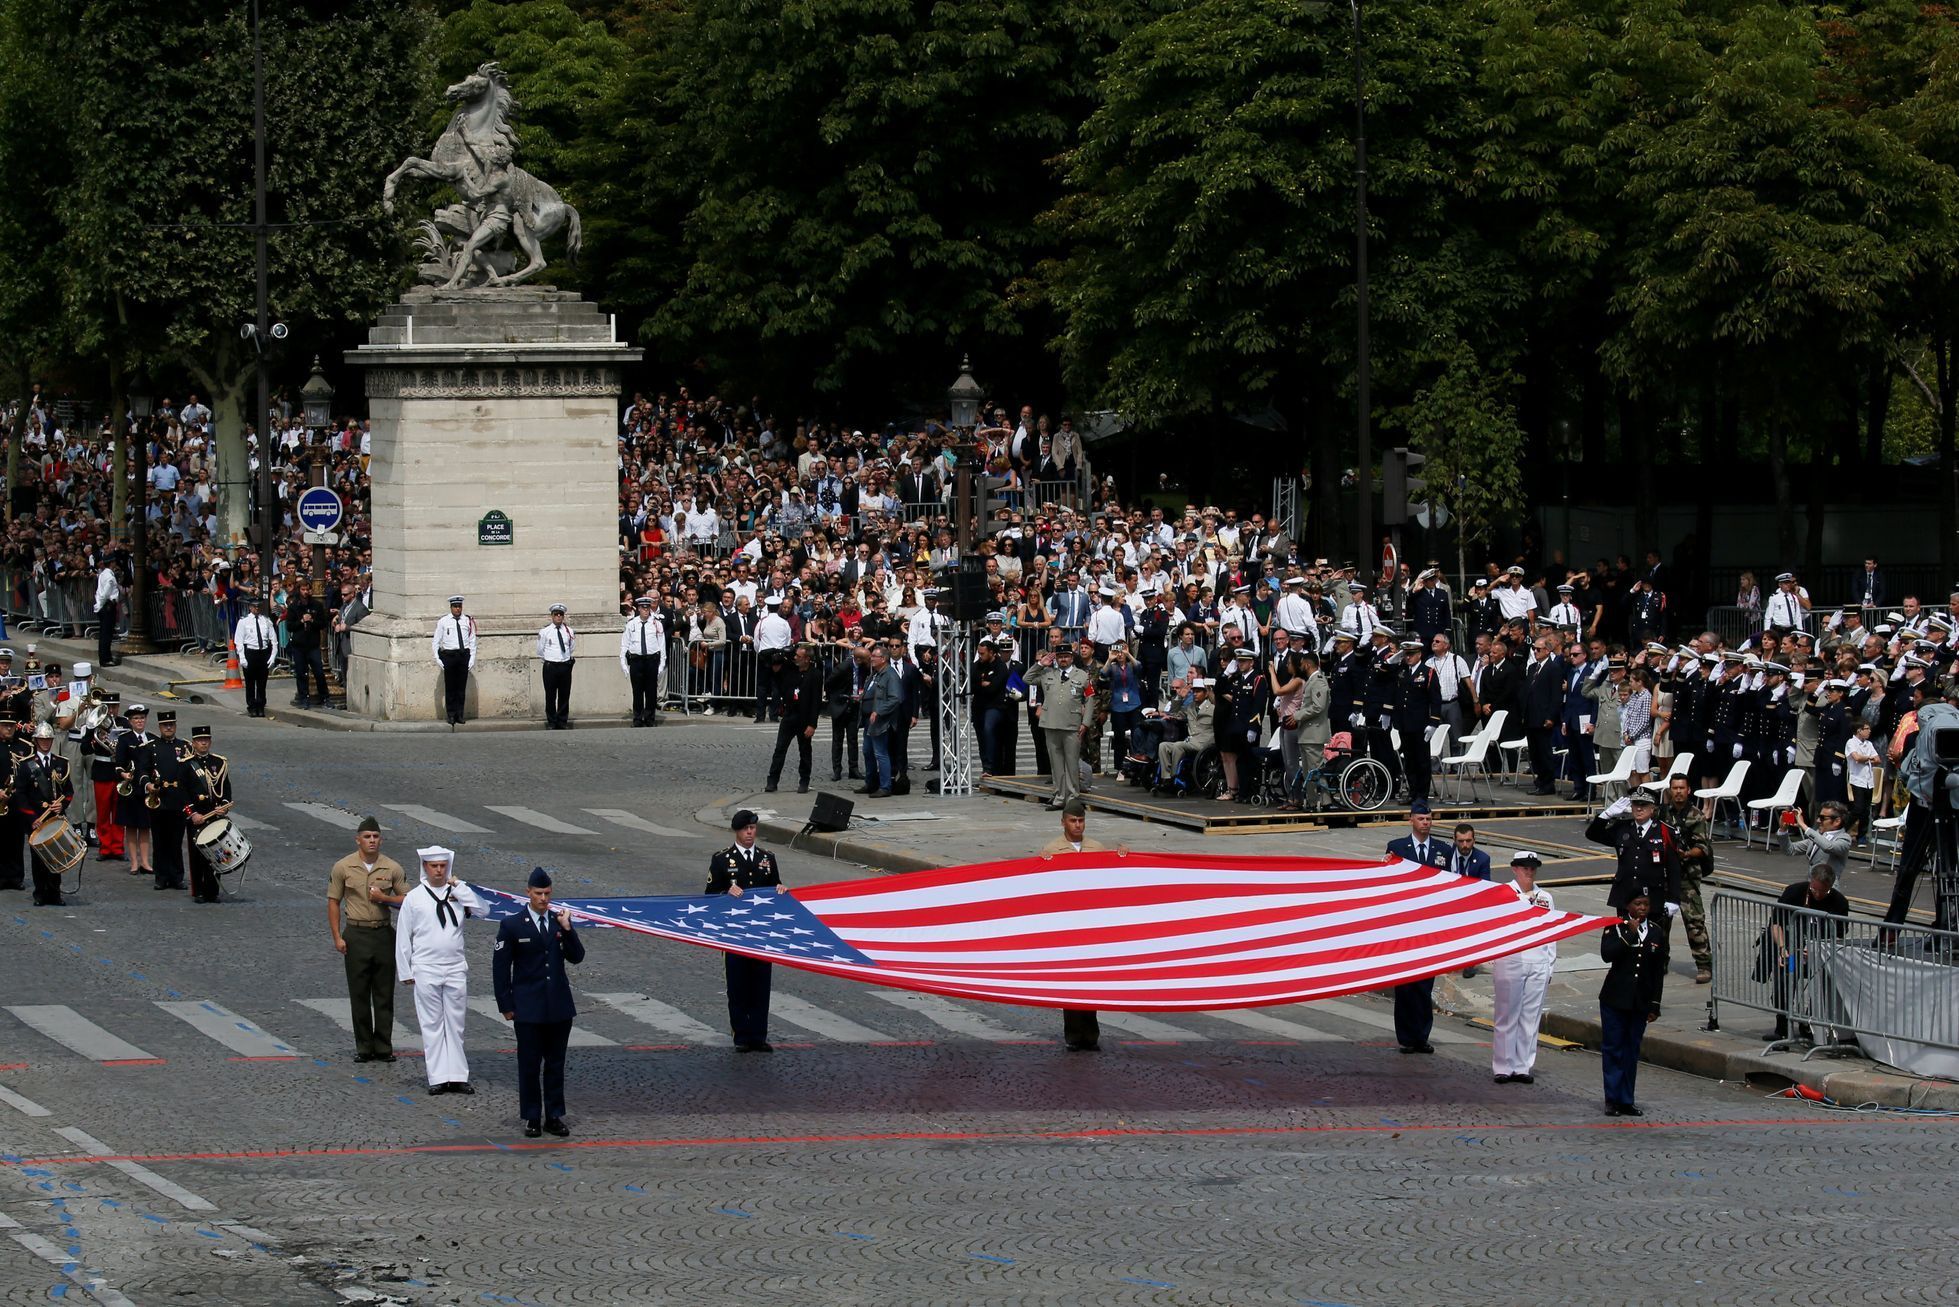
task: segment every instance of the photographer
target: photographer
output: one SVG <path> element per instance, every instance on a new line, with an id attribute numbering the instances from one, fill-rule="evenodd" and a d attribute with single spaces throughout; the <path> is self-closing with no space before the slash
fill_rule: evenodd
<path id="1" fill-rule="evenodd" d="M 1959 751 L 1959 688 L 1948 688 L 1943 702 L 1937 700 L 1930 681 L 1922 680 L 1912 687 L 1916 703 L 1915 726 L 1899 741 L 1900 777 L 1912 797 L 1906 812 L 1902 856 L 1892 899 L 1885 916 L 1886 923 L 1900 924 L 1907 920 L 1917 879 L 1932 848 L 1940 823 L 1952 821 L 1951 800 L 1942 787 Z M 1935 928 L 1952 930 L 1944 900 L 1934 885 Z M 1953 851 L 1950 839 L 1940 843 L 1948 859 Z M 1947 866 L 1939 869 L 1950 875 L 1959 869 Z"/>
<path id="2" fill-rule="evenodd" d="M 1789 810 L 1798 838 L 1793 847 L 1796 852 L 1807 854 L 1812 872 L 1820 868 L 1828 868 L 1833 883 L 1845 873 L 1852 839 L 1844 826 L 1848 815 L 1846 805 L 1830 799 L 1819 806 L 1816 827 L 1809 826 L 1800 807 Z"/>

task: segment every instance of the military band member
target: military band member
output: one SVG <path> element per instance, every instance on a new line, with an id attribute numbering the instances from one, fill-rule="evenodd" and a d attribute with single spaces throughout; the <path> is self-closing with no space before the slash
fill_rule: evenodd
<path id="1" fill-rule="evenodd" d="M 125 855 L 124 833 L 116 803 L 116 752 L 119 738 L 127 729 L 120 716 L 120 697 L 116 691 L 104 691 L 100 701 L 107 715 L 105 721 L 90 733 L 83 747 L 89 770 L 88 778 L 94 797 L 97 820 L 98 848 L 97 861 L 120 861 Z"/>
<path id="2" fill-rule="evenodd" d="M 740 897 L 745 891 L 779 886 L 781 882 L 775 855 L 756 846 L 759 821 L 753 810 L 740 809 L 731 820 L 735 843 L 711 856 L 705 893 Z M 727 952 L 724 959 L 731 1031 L 738 1052 L 773 1052 L 767 1038 L 768 1011 L 772 973 L 771 963 Z"/>
<path id="3" fill-rule="evenodd" d="M 154 791 L 157 739 L 148 733 L 149 711 L 146 704 L 131 703 L 127 714 L 128 728 L 116 741 L 115 768 L 117 775 L 117 817 L 124 831 L 131 875 L 155 874 L 154 808 L 148 802 Z"/>
<path id="4" fill-rule="evenodd" d="M 50 680 L 50 717 L 57 732 L 55 752 L 69 761 L 71 776 L 76 778 L 78 786 L 75 800 L 69 807 L 68 818 L 89 846 L 97 843 L 97 821 L 93 787 L 87 776 L 87 733 L 82 726 L 82 717 L 92 690 L 93 665 L 85 660 L 74 663 L 73 678 L 57 691 Z"/>
<path id="5" fill-rule="evenodd" d="M 27 832 L 11 805 L 12 782 L 21 763 L 34 752 L 31 742 L 19 734 L 18 725 L 11 715 L 0 714 L 0 749 L 4 749 L 4 780 L 0 782 L 0 890 L 19 890 L 25 887 L 25 840 Z"/>
<path id="6" fill-rule="evenodd" d="M 53 751 L 56 734 L 52 726 L 43 723 L 35 729 L 33 752 L 15 766 L 11 805 L 24 838 L 45 815 L 59 816 L 73 799 L 72 778 L 68 762 Z M 38 906 L 60 906 L 63 902 L 59 875 L 45 868 L 37 858 L 33 863 L 34 903 Z"/>
<path id="7" fill-rule="evenodd" d="M 183 812 L 189 789 L 189 748 L 177 736 L 176 712 L 165 708 L 157 713 L 159 732 L 153 751 L 154 788 L 160 804 L 153 812 L 155 879 L 152 887 L 157 890 L 185 889 L 184 847 L 186 824 Z"/>
<path id="8" fill-rule="evenodd" d="M 540 671 L 543 688 L 547 729 L 570 730 L 571 725 L 569 714 L 569 698 L 576 652 L 576 633 L 566 622 L 567 606 L 561 603 L 553 603 L 549 609 L 550 621 L 538 631 L 536 650 L 541 663 Z"/>
<path id="9" fill-rule="evenodd" d="M 196 839 L 197 834 L 214 819 L 226 816 L 234 806 L 227 759 L 211 751 L 212 731 L 208 724 L 192 727 L 189 764 L 185 772 L 187 798 L 182 811 L 189 828 L 190 875 L 193 902 L 214 903 L 219 901 L 220 884 L 216 868 L 211 865 Z"/>
<path id="10" fill-rule="evenodd" d="M 476 623 L 464 611 L 464 595 L 452 595 L 448 600 L 449 612 L 437 621 L 431 640 L 432 653 L 443 672 L 446 720 L 452 725 L 460 725 L 464 719 L 467 683 L 476 661 L 478 644 Z"/>
<path id="11" fill-rule="evenodd" d="M 28 687 L 27 680 L 16 671 L 14 650 L 0 647 L 0 713 L 16 723 L 29 725 L 31 735 L 33 691 Z"/>

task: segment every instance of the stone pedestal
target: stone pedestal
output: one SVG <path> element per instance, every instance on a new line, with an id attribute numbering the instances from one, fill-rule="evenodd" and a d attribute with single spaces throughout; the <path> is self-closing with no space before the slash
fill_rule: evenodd
<path id="1" fill-rule="evenodd" d="M 348 710 L 384 720 L 442 720 L 444 699 L 430 638 L 451 594 L 462 593 L 478 626 L 479 654 L 469 694 L 469 717 L 542 719 L 543 699 L 534 639 L 553 602 L 565 603 L 582 643 L 572 696 L 573 717 L 628 713 L 631 691 L 616 665 L 619 595 L 617 435 L 622 366 L 643 354 L 614 340 L 608 317 L 573 293 L 524 287 L 459 291 L 417 289 L 387 311 L 347 362 L 365 368 L 372 426 L 374 611 L 353 630 L 348 675 Z M 493 510 L 509 517 L 507 533 L 496 522 L 478 530 Z"/>

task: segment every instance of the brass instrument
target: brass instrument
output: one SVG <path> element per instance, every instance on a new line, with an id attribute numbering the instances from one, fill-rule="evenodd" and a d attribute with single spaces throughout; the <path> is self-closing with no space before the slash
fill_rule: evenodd
<path id="1" fill-rule="evenodd" d="M 115 787 L 116 794 L 120 797 L 127 798 L 132 796 L 134 792 L 133 772 L 121 776 Z"/>
<path id="2" fill-rule="evenodd" d="M 109 722 L 111 715 L 109 709 L 101 701 L 101 689 L 93 686 L 81 704 L 76 725 L 86 734 L 92 735 Z"/>
<path id="3" fill-rule="evenodd" d="M 161 784 L 159 772 L 153 769 L 145 787 L 145 806 L 151 810 L 160 809 L 162 802 L 159 791 Z"/>

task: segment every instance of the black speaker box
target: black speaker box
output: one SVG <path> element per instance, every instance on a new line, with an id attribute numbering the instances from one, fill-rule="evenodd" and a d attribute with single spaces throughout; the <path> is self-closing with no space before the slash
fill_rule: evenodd
<path id="1" fill-rule="evenodd" d="M 838 795 L 820 791 L 815 799 L 807 828 L 812 831 L 832 833 L 848 830 L 854 809 L 853 801 Z"/>

